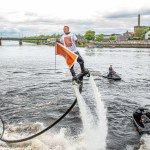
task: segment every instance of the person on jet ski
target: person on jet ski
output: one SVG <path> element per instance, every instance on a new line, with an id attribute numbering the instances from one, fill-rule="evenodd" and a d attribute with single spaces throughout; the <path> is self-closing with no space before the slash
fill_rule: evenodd
<path id="1" fill-rule="evenodd" d="M 141 117 L 141 121 L 140 119 L 141 123 L 145 124 L 143 123 L 150 123 L 150 119 L 145 115 L 142 115 Z"/>
<path id="2" fill-rule="evenodd" d="M 110 65 L 109 70 L 109 72 L 108 77 L 111 78 L 112 78 L 112 76 L 116 73 L 112 67 L 112 65 Z"/>

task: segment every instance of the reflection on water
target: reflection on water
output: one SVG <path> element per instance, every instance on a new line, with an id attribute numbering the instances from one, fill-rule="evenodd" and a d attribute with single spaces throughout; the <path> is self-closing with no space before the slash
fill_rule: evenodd
<path id="1" fill-rule="evenodd" d="M 74 91 L 72 86 L 70 73 L 63 58 L 57 55 L 57 70 L 55 70 L 55 64 L 54 47 L 44 46 L 39 46 L 32 44 L 22 44 L 24 45 L 19 47 L 18 42 L 5 42 L 5 40 L 0 48 L 0 114 L 6 123 L 7 129 L 4 137 L 16 139 L 36 132 L 47 126 L 58 118 L 72 103 L 75 97 Z M 126 117 L 126 115 L 131 116 L 133 111 L 140 106 L 150 108 L 150 94 L 149 90 L 150 84 L 150 49 L 139 49 L 133 48 L 129 49 L 121 48 L 97 48 L 93 49 L 85 48 L 78 48 L 85 61 L 85 66 L 91 70 L 97 86 L 102 96 L 102 100 L 104 103 L 107 110 L 108 129 L 107 138 L 107 150 L 114 150 L 137 149 L 150 149 L 149 144 L 149 136 L 147 135 L 141 138 L 131 120 Z M 54 128 L 47 133 L 33 140 L 17 145 L 16 144 L 10 145 L 0 142 L 0 148 L 5 150 L 16 149 L 25 149 L 29 150 L 34 149 L 45 150 L 49 149 L 54 150 L 82 150 L 86 148 L 85 136 L 78 106 L 77 104 L 69 115 Z M 82 96 L 95 117 L 95 106 L 93 94 L 89 80 L 85 78 Z M 105 74 L 108 70 L 109 64 L 112 64 L 116 72 L 119 73 L 122 78 L 121 82 L 108 81 L 108 80 L 101 77 L 100 74 Z M 77 71 L 79 71 L 79 64 L 75 64 Z M 93 144 L 96 139 L 93 136 Z M 126 114 L 123 113 L 125 110 Z"/>

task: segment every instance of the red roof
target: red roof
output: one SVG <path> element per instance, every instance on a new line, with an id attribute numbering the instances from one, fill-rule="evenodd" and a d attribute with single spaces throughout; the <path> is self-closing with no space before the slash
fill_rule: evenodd
<path id="1" fill-rule="evenodd" d="M 129 32 L 130 35 L 134 35 L 136 33 L 134 32 Z"/>

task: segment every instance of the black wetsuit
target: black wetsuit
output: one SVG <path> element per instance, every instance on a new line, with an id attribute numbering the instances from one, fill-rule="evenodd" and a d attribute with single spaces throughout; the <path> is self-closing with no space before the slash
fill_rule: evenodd
<path id="1" fill-rule="evenodd" d="M 78 55 L 77 61 L 80 65 L 81 70 L 83 73 L 85 69 L 84 66 L 84 61 L 79 52 L 77 51 L 78 52 L 73 52 Z M 70 69 L 70 70 L 72 74 L 73 77 L 75 75 L 74 68 L 74 64 Z"/>
<path id="2" fill-rule="evenodd" d="M 112 67 L 109 67 L 109 72 L 108 77 L 111 77 L 112 79 L 112 75 L 116 73 L 115 72 Z"/>

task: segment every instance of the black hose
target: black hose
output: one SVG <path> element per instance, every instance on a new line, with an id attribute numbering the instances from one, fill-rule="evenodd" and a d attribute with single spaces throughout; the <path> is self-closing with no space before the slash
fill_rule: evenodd
<path id="1" fill-rule="evenodd" d="M 2 138 L 4 131 L 5 127 L 4 126 L 4 121 L 3 121 L 1 117 L 1 119 L 3 126 L 3 130 L 0 140 L 7 143 L 17 143 L 22 142 L 33 139 L 34 138 L 42 134 L 54 126 L 59 122 L 70 112 L 77 102 L 77 98 L 76 98 L 73 103 L 65 113 L 58 119 L 52 124 L 46 128 L 39 132 L 33 135 L 26 138 L 21 139 L 17 140 L 10 140 L 4 139 Z"/>
<path id="2" fill-rule="evenodd" d="M 22 142 L 33 139 L 34 138 L 42 134 L 53 127 L 54 126 L 58 123 L 70 112 L 77 102 L 77 98 L 76 97 L 73 103 L 63 115 L 52 124 L 46 128 L 39 132 L 33 135 L 22 139 L 16 140 L 11 140 L 3 139 L 2 137 L 4 133 L 5 129 L 4 122 L 2 119 L 3 118 L 0 118 L 2 122 L 3 126 L 3 130 L 2 134 L 0 138 L 1 141 L 8 143 L 17 143 Z M 83 84 L 83 78 L 79 81 L 81 82 L 77 84 L 79 84 L 79 92 L 81 93 L 82 92 Z"/>
<path id="3" fill-rule="evenodd" d="M 0 115 L 0 119 L 2 124 L 2 130 L 3 130 L 0 136 L 0 140 L 3 136 L 4 132 L 4 122 L 1 116 Z"/>

